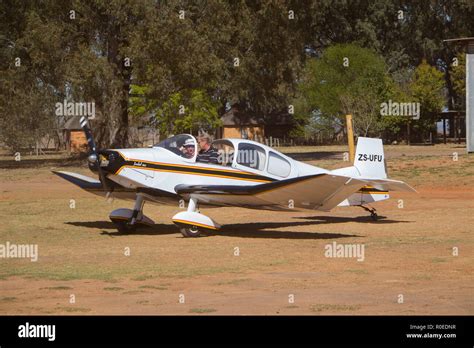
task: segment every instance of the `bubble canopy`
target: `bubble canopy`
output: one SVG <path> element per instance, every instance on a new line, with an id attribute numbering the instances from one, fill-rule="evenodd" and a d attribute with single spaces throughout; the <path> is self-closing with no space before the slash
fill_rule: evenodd
<path id="1" fill-rule="evenodd" d="M 181 157 L 190 159 L 196 157 L 196 152 L 197 144 L 196 140 L 193 135 L 185 134 L 181 134 L 179 135 L 173 136 L 164 140 L 159 143 L 154 145 L 153 147 L 163 148 Z M 193 151 L 186 152 L 186 147 L 191 147 L 195 150 Z"/>

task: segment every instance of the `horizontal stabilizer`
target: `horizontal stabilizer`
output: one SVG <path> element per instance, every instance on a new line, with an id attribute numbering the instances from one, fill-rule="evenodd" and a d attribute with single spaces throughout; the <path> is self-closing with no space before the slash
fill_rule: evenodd
<path id="1" fill-rule="evenodd" d="M 417 192 L 402 181 L 386 179 L 356 178 L 339 175 L 327 174 L 318 174 L 309 176 L 293 178 L 265 184 L 244 186 L 214 185 L 177 185 L 175 189 L 177 194 L 186 199 L 193 197 L 205 204 L 236 206 L 254 208 L 286 207 L 290 209 L 296 208 L 311 209 L 329 211 L 347 198 L 366 186 L 370 185 L 375 189 L 383 191 L 402 191 Z"/>
<path id="2" fill-rule="evenodd" d="M 369 185 L 370 185 L 379 190 L 388 191 L 398 191 L 411 192 L 418 193 L 415 189 L 402 181 L 389 179 L 383 179 L 363 178 L 357 178 L 357 180 L 361 181 Z"/>

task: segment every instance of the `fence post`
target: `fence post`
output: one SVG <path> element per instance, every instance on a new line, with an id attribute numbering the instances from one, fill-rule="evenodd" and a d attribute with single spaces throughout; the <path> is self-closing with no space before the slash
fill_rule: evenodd
<path id="1" fill-rule="evenodd" d="M 355 158 L 354 144 L 353 127 L 352 120 L 352 116 L 353 115 L 350 114 L 346 115 L 347 137 L 348 137 L 349 156 L 351 163 L 354 163 L 354 156 Z"/>

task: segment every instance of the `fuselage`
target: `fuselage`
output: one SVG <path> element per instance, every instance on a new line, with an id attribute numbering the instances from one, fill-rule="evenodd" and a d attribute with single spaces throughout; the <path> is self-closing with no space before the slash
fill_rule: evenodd
<path id="1" fill-rule="evenodd" d="M 329 172 L 327 170 L 306 164 L 295 160 L 267 146 L 251 141 L 239 139 L 226 139 L 222 140 L 233 145 L 234 151 L 231 161 L 225 164 L 200 163 L 196 158 L 185 158 L 174 152 L 162 147 L 106 150 L 101 152 L 102 158 L 102 168 L 107 174 L 107 178 L 122 186 L 132 189 L 143 187 L 151 187 L 166 191 L 170 193 L 175 193 L 175 187 L 180 184 L 195 185 L 240 185 L 245 186 L 254 185 L 303 176 Z M 241 144 L 247 146 L 257 147 L 254 154 L 246 153 L 247 159 L 260 156 L 258 166 L 249 165 L 249 161 L 244 159 L 239 150 L 244 151 Z"/>
<path id="2" fill-rule="evenodd" d="M 100 180 L 85 177 L 78 174 L 63 172 L 56 173 L 65 179 L 94 194 L 102 195 L 106 194 L 121 199 L 135 199 L 138 194 L 153 202 L 160 204 L 174 204 L 178 201 L 189 199 L 190 194 L 184 194 L 183 187 L 192 187 L 195 196 L 197 186 L 199 192 L 209 192 L 213 190 L 225 192 L 243 192 L 239 187 L 251 187 L 257 185 L 265 187 L 279 181 L 292 182 L 300 177 L 312 177 L 323 174 L 346 178 L 346 185 L 353 179 L 360 179 L 370 182 L 370 178 L 364 178 L 357 163 L 351 166 L 330 171 L 295 160 L 270 147 L 253 141 L 241 139 L 223 139 L 214 141 L 206 151 L 213 151 L 213 155 L 198 155 L 197 141 L 192 135 L 182 134 L 167 139 L 150 148 L 115 149 L 103 150 L 89 158 L 89 166 L 94 172 L 100 164 Z M 377 182 L 378 188 L 363 185 L 357 192 L 341 198 L 340 206 L 365 204 L 390 198 L 387 190 Z M 233 200 L 228 196 L 224 199 L 208 199 L 201 197 L 201 204 L 216 206 L 232 205 Z M 262 208 L 262 205 L 257 203 L 249 196 L 243 204 L 240 196 L 234 205 L 252 208 Z M 273 210 L 276 204 L 268 204 Z M 380 151 L 383 156 L 383 150 L 380 145 Z M 345 187 L 350 191 L 352 186 Z"/>

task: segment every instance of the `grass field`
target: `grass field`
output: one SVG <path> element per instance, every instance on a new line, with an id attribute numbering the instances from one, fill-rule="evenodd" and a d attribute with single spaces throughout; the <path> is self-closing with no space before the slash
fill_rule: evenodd
<path id="1" fill-rule="evenodd" d="M 440 145 L 425 147 L 400 146 L 386 146 L 388 171 L 391 178 L 404 180 L 418 190 L 419 194 L 393 194 L 393 199 L 375 205 L 382 218 L 373 223 L 363 210 L 356 207 L 338 208 L 327 214 L 313 211 L 284 213 L 232 208 L 209 209 L 203 212 L 225 226 L 220 232 L 197 239 L 183 238 L 171 221 L 179 207 L 145 205 L 145 212 L 157 222 L 156 226 L 125 235 L 118 234 L 108 219 L 109 212 L 119 207 L 131 207 L 133 203 L 114 200 L 110 202 L 82 191 L 50 173 L 55 169 L 73 171 L 93 176 L 85 166 L 85 161 L 68 159 L 61 155 L 25 156 L 18 163 L 8 154 L 0 155 L 0 243 L 37 244 L 39 252 L 37 263 L 26 259 L 0 258 L 0 314 L 309 314 L 473 314 L 474 265 L 474 156 L 468 156 L 460 145 Z M 344 146 L 279 148 L 294 158 L 329 169 L 348 166 L 343 160 Z M 325 246 L 335 241 L 346 244 L 359 243 L 365 245 L 365 261 L 359 262 L 350 258 L 328 258 L 324 256 Z M 459 251 L 458 257 L 453 255 L 453 247 Z"/>

